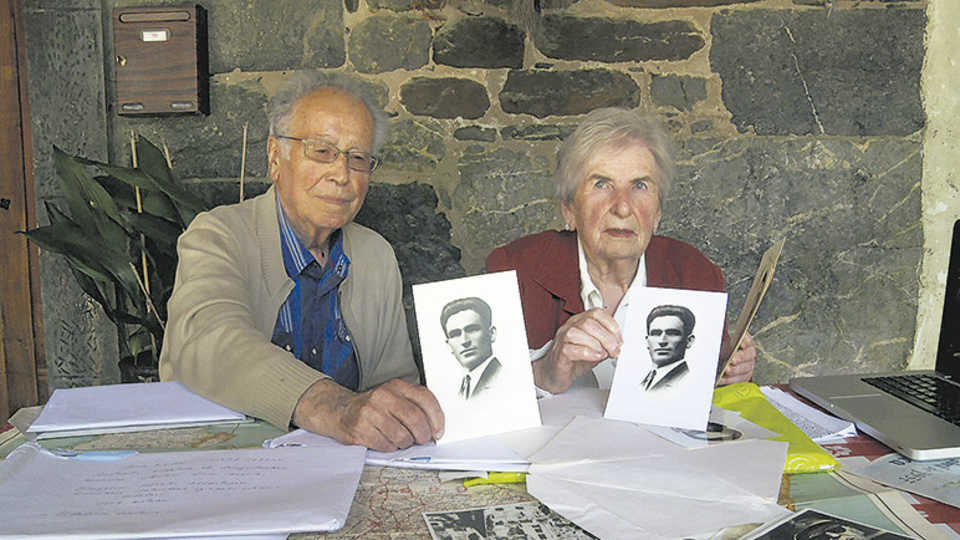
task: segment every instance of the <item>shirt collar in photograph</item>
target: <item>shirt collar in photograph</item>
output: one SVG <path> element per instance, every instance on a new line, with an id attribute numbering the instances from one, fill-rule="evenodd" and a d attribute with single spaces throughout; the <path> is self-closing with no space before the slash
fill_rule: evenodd
<path id="1" fill-rule="evenodd" d="M 656 370 L 655 375 L 649 386 L 652 388 L 669 374 L 681 366 L 686 360 L 682 358 L 660 368 L 651 362 L 651 368 Z"/>
<path id="2" fill-rule="evenodd" d="M 467 395 L 471 395 L 475 389 L 480 377 L 495 357 L 491 355 L 483 362 L 472 370 L 471 370 L 463 375 L 470 375 L 470 387 Z"/>

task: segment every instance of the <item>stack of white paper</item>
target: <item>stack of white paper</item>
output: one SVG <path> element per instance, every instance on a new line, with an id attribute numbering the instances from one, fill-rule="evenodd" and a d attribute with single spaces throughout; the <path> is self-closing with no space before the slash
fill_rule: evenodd
<path id="1" fill-rule="evenodd" d="M 177 382 L 158 382 L 111 385 L 55 390 L 39 416 L 25 432 L 28 437 L 39 439 L 127 431 L 138 431 L 244 421 L 248 418 L 243 414 L 217 404 L 192 392 Z"/>
<path id="2" fill-rule="evenodd" d="M 552 509 L 600 538 L 637 539 L 663 539 L 688 537 L 746 523 L 762 523 L 789 512 L 776 504 L 779 486 L 786 456 L 787 443 L 756 440 L 717 445 L 699 449 L 686 449 L 660 438 L 639 425 L 608 420 L 580 418 L 572 422 L 540 451 L 531 457 L 532 465 L 527 480 L 528 492 Z"/>
<path id="3" fill-rule="evenodd" d="M 76 459 L 56 455 L 30 442 L 12 452 L 0 466 L 0 508 L 4 509 L 0 525 L 0 537 L 40 539 L 116 539 L 281 534 L 337 530 L 343 526 L 359 482 L 365 451 L 362 447 L 344 446 L 321 448 L 256 449 L 136 454 L 109 461 Z"/>
<path id="4" fill-rule="evenodd" d="M 373 465 L 421 469 L 486 472 L 490 471 L 511 472 L 526 472 L 529 467 L 529 461 L 506 445 L 495 438 L 479 438 L 440 445 L 429 443 L 390 453 L 377 452 L 369 449 L 366 454 L 366 463 Z M 268 448 L 302 447 L 319 448 L 340 444 L 332 439 L 299 429 L 265 442 L 264 446 Z"/>

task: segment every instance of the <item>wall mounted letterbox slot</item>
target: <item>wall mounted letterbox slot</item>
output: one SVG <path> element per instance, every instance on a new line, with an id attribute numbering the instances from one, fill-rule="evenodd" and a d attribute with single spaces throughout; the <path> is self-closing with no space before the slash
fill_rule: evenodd
<path id="1" fill-rule="evenodd" d="M 131 116 L 147 116 L 189 114 L 209 114 L 209 83 L 207 57 L 206 18 L 205 10 L 199 5 L 115 8 L 113 14 L 117 114 Z"/>

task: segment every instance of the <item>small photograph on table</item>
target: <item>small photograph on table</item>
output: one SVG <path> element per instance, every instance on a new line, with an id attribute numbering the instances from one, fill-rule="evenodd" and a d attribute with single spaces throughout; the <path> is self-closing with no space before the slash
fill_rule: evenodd
<path id="1" fill-rule="evenodd" d="M 597 538 L 538 502 L 529 502 L 447 512 L 425 512 L 423 515 L 434 540 L 460 540 L 527 539 L 552 540 L 593 540 Z"/>
<path id="2" fill-rule="evenodd" d="M 541 422 L 527 343 L 516 272 L 509 271 L 417 285 L 413 287 L 416 316 L 427 386 L 437 398 L 445 414 L 444 436 L 436 442 L 440 444 L 540 426 Z"/>
<path id="3" fill-rule="evenodd" d="M 649 287 L 632 294 L 623 330 L 624 343 L 617 361 L 609 397 L 604 412 L 605 418 L 643 424 L 707 431 L 724 324 L 727 295 L 723 293 Z"/>
<path id="4" fill-rule="evenodd" d="M 871 526 L 837 517 L 808 508 L 802 511 L 762 527 L 742 539 L 745 540 L 909 540 L 913 537 L 882 530 Z"/>

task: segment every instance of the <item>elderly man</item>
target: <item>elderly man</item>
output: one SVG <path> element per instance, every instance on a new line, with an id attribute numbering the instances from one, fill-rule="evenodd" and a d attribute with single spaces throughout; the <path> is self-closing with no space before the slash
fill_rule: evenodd
<path id="1" fill-rule="evenodd" d="M 272 186 L 265 194 L 237 205 L 219 207 L 196 218 L 178 242 L 179 264 L 160 365 L 162 380 L 179 380 L 198 394 L 281 427 L 296 426 L 352 444 L 388 452 L 443 435 L 443 411 L 430 391 L 419 385 L 401 301 L 401 278 L 393 250 L 380 235 L 352 222 L 361 207 L 386 134 L 386 114 L 354 80 L 333 73 L 297 73 L 284 84 L 269 104 L 270 135 L 267 150 Z"/>

